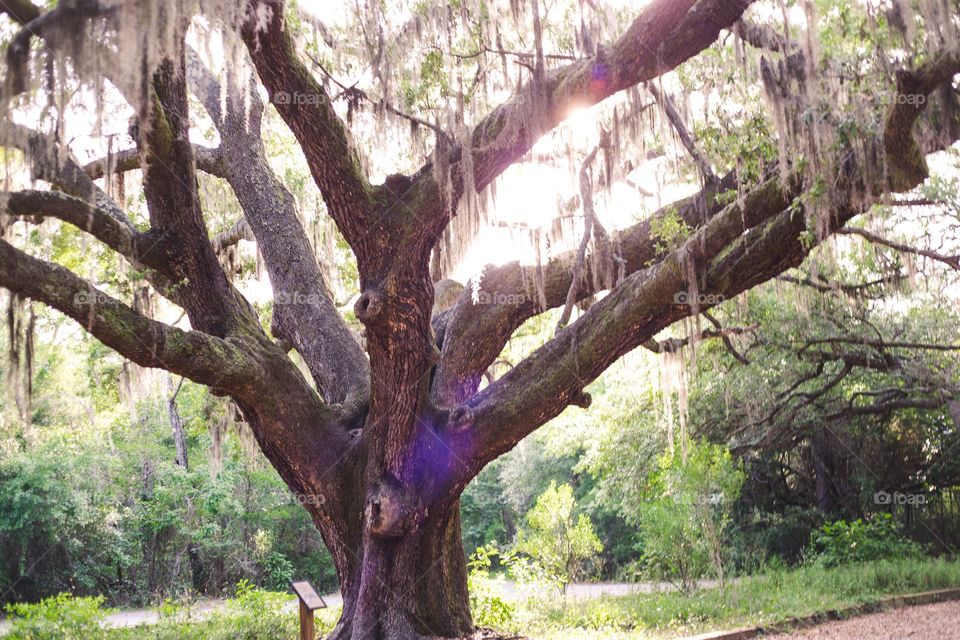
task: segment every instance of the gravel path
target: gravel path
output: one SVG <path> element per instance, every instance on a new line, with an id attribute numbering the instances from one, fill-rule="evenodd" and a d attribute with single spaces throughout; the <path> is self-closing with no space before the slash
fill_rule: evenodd
<path id="1" fill-rule="evenodd" d="M 943 640 L 960 638 L 960 602 L 952 601 L 942 603 L 917 606 L 858 617 L 843 621 L 831 622 L 817 627 L 786 635 L 765 636 L 763 640 L 858 640 L 862 639 L 879 640 Z"/>

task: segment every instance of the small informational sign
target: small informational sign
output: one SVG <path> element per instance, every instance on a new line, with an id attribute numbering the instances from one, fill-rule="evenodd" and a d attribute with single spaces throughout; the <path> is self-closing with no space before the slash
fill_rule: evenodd
<path id="1" fill-rule="evenodd" d="M 296 580 L 291 582 L 291 586 L 299 599 L 300 635 L 301 640 L 315 640 L 314 614 L 314 610 L 327 607 L 326 603 L 307 580 Z"/>
<path id="2" fill-rule="evenodd" d="M 312 611 L 318 609 L 328 607 L 323 599 L 316 591 L 309 581 L 305 580 L 297 580 L 291 582 L 291 586 L 298 597 L 308 610 Z"/>

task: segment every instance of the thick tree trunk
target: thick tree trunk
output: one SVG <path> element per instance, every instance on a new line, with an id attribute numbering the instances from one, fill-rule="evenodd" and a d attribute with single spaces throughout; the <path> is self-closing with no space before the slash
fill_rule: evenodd
<path id="1" fill-rule="evenodd" d="M 337 640 L 393 640 L 429 637 L 457 638 L 470 635 L 474 629 L 469 609 L 465 559 L 461 540 L 459 502 L 455 502 L 446 508 L 433 514 L 403 536 L 387 539 L 374 536 L 369 530 L 365 533 L 362 548 L 334 558 L 339 568 L 344 605 L 342 618 L 329 638 Z M 362 562 L 356 562 L 356 556 L 362 556 Z"/>

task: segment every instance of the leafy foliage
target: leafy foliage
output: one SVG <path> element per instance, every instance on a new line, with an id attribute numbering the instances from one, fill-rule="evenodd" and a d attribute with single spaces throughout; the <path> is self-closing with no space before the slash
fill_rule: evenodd
<path id="1" fill-rule="evenodd" d="M 469 572 L 468 579 L 468 585 L 470 596 L 470 606 L 474 621 L 479 626 L 503 627 L 511 621 L 514 615 L 515 605 L 505 599 L 499 592 L 504 579 L 492 577 L 490 572 L 494 557 L 498 555 L 499 551 L 495 545 L 487 545 L 477 548 L 468 563 Z"/>
<path id="2" fill-rule="evenodd" d="M 572 488 L 568 485 L 557 485 L 552 481 L 550 486 L 538 499 L 526 516 L 526 523 L 518 532 L 514 550 L 529 556 L 544 569 L 562 591 L 571 580 L 589 575 L 589 562 L 601 551 L 603 547 L 595 532 L 589 517 L 585 513 L 575 514 L 575 504 Z"/>
<path id="3" fill-rule="evenodd" d="M 104 597 L 86 598 L 75 598 L 66 593 L 61 593 L 34 604 L 15 604 L 7 605 L 6 609 L 13 621 L 13 627 L 7 637 L 11 640 L 93 640 L 104 637 L 100 624 L 106 613 L 101 607 Z"/>
<path id="4" fill-rule="evenodd" d="M 690 592 L 696 585 L 696 581 L 711 571 L 723 581 L 723 549 L 733 504 L 738 497 L 745 476 L 725 448 L 707 443 L 690 443 L 684 452 L 680 447 L 661 456 L 658 470 L 649 478 L 646 499 L 635 506 L 635 517 L 642 531 L 645 569 L 660 579 L 678 581 L 684 590 Z"/>
<path id="5" fill-rule="evenodd" d="M 190 471 L 175 464 L 164 396 L 143 400 L 136 409 L 136 422 L 116 398 L 91 430 L 77 431 L 69 427 L 71 416 L 52 403 L 44 413 L 46 424 L 36 430 L 31 450 L 17 449 L 0 463 L 0 592 L 11 601 L 30 601 L 67 591 L 76 595 L 109 595 L 112 604 L 138 604 L 188 594 L 220 595 L 235 582 L 245 578 L 265 587 L 285 590 L 293 574 L 308 576 L 323 590 L 336 585 L 332 564 L 307 511 L 291 497 L 274 470 L 250 454 L 241 425 L 225 430 L 225 415 L 213 407 L 207 391 L 186 384 L 179 395 L 180 409 L 188 426 Z M 48 393 L 48 381 L 38 384 L 41 399 Z M 213 458 L 213 439 L 218 440 L 219 459 Z M 55 370 L 69 368 L 67 363 L 57 363 Z"/>
<path id="6" fill-rule="evenodd" d="M 881 514 L 868 520 L 858 519 L 850 522 L 841 520 L 824 524 L 811 541 L 811 558 L 815 562 L 831 567 L 853 562 L 865 562 L 896 558 L 916 558 L 922 555 L 923 548 L 917 543 L 904 537 L 900 526 L 895 522 L 890 514 Z"/>

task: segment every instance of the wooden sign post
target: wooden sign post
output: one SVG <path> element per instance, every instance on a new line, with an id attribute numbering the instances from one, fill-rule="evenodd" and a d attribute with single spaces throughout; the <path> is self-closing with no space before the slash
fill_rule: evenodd
<path id="1" fill-rule="evenodd" d="M 321 608 L 326 608 L 326 603 L 307 580 L 297 580 L 291 582 L 291 586 L 298 597 L 299 601 L 300 633 L 301 640 L 315 640 L 314 615 L 314 610 Z"/>

